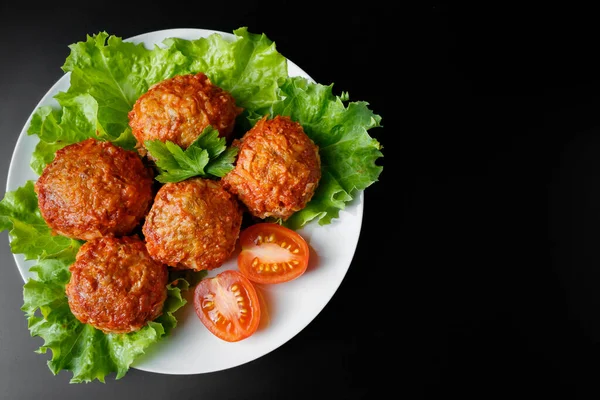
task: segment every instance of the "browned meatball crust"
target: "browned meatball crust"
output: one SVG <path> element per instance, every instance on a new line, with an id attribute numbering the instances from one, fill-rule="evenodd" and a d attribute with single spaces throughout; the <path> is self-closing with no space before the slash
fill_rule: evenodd
<path id="1" fill-rule="evenodd" d="M 229 139 L 234 129 L 236 118 L 244 109 L 236 106 L 235 100 L 230 93 L 213 84 L 203 72 L 198 74 L 179 75 L 155 84 L 145 93 L 138 98 L 129 114 L 129 124 L 138 142 L 137 146 L 140 154 L 145 155 L 144 142 L 148 140 L 172 141 L 183 148 L 187 148 L 202 132 L 209 125 L 218 130 L 220 135 Z"/>
<path id="2" fill-rule="evenodd" d="M 104 142 L 91 138 L 80 142 L 69 145 L 57 151 L 53 162 L 47 165 L 34 185 L 41 214 L 54 233 L 77 239 L 88 240 L 108 235 L 121 236 L 130 234 L 139 224 L 149 209 L 153 198 L 153 172 L 144 165 L 139 155 L 134 151 L 128 151 L 109 142 Z"/>
<path id="3" fill-rule="evenodd" d="M 71 276 L 66 288 L 69 306 L 74 316 L 83 323 L 89 324 L 106 333 L 126 333 L 138 330 L 154 319 L 161 315 L 167 294 L 168 272 L 167 266 L 152 259 L 147 252 L 144 242 L 137 235 L 119 238 L 107 237 L 92 240 L 85 243 L 79 250 L 75 262 L 70 267 Z"/>
<path id="4" fill-rule="evenodd" d="M 313 196 L 321 177 L 321 165 L 318 146 L 307 136 L 301 125 L 287 117 L 277 116 L 272 119 L 263 118 L 252 127 L 236 145 L 240 148 L 234 169 L 222 178 L 224 188 L 237 195 L 246 206 L 251 214 L 262 219 L 269 217 L 287 219 L 295 212 L 303 209 Z"/>
<path id="5" fill-rule="evenodd" d="M 157 260 L 172 267 L 180 269 L 210 270 L 221 266 L 233 252 L 240 232 L 243 213 L 236 197 L 223 189 L 220 181 L 201 178 L 193 178 L 181 182 L 164 184 L 158 191 L 150 211 L 143 226 L 143 232 L 149 254 Z"/>

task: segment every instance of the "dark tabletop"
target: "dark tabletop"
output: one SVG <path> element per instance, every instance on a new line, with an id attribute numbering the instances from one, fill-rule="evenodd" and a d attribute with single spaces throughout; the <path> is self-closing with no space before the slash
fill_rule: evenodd
<path id="1" fill-rule="evenodd" d="M 381 179 L 366 189 L 362 230 L 353 261 L 339 289 L 318 316 L 301 332 L 269 354 L 229 370 L 197 375 L 166 375 L 131 369 L 122 379 L 71 385 L 68 371 L 53 376 L 46 364 L 49 354 L 35 354 L 42 340 L 30 336 L 21 307 L 23 282 L 11 255 L 6 231 L 0 241 L 2 276 L 0 280 L 0 399 L 60 398 L 65 399 L 262 399 L 376 399 L 396 393 L 402 398 L 438 399 L 450 395 L 472 399 L 512 398 L 518 394 L 534 398 L 587 398 L 600 392 L 600 246 L 600 88 L 599 33 L 593 10 L 482 3 L 472 7 L 449 6 L 441 2 L 421 2 L 424 8 L 414 13 L 380 1 L 366 1 L 357 6 L 347 2 L 245 2 L 234 5 L 228 2 L 171 3 L 158 6 L 128 2 L 101 2 L 81 4 L 13 2 L 0 4 L 0 167 L 0 188 L 4 189 L 13 149 L 21 129 L 43 95 L 60 78 L 69 45 L 101 30 L 124 38 L 167 28 L 203 28 L 229 32 L 244 26 L 275 41 L 278 50 L 322 84 L 333 84 L 336 90 L 348 92 L 351 100 L 364 101 L 381 117 L 383 127 L 370 132 L 383 146 Z"/>

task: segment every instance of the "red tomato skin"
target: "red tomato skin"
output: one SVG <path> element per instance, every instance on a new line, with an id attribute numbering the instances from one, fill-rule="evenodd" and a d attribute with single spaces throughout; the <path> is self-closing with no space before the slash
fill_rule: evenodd
<path id="1" fill-rule="evenodd" d="M 257 291 L 253 283 L 237 270 L 226 270 L 211 278 L 206 278 L 199 282 L 194 291 L 194 308 L 199 319 L 212 334 L 227 342 L 237 342 L 252 336 L 258 329 L 261 317 L 261 308 Z M 223 315 L 224 308 L 235 311 L 236 315 Z"/>
<path id="2" fill-rule="evenodd" d="M 297 232 L 276 223 L 265 223 L 252 224 L 240 233 L 240 243 L 242 248 L 237 261 L 240 272 L 253 282 L 260 284 L 276 284 L 288 282 L 298 278 L 307 270 L 309 259 L 309 247 L 304 238 Z M 264 258 L 276 253 L 276 260 L 284 260 L 279 262 L 269 262 Z M 277 250 L 273 254 L 270 249 Z"/>

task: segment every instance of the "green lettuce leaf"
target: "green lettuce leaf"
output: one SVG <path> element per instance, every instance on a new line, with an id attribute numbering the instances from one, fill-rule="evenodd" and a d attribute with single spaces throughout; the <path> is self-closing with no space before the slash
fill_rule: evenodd
<path id="1" fill-rule="evenodd" d="M 65 291 L 65 287 L 70 277 L 69 266 L 75 259 L 74 252 L 64 252 L 52 258 L 41 258 L 30 271 L 38 275 L 32 278 L 24 285 L 23 294 L 24 302 L 22 309 L 26 315 L 31 336 L 40 336 L 45 343 L 36 351 L 41 354 L 51 350 L 52 356 L 48 363 L 49 370 L 55 375 L 64 370 L 73 372 L 71 383 L 89 382 L 95 380 L 105 382 L 106 376 L 115 372 L 115 379 L 120 379 L 125 375 L 134 361 L 145 352 L 148 347 L 160 340 L 177 326 L 177 321 L 173 314 L 187 303 L 181 294 L 181 290 L 188 290 L 190 284 L 180 277 L 172 281 L 167 287 L 167 298 L 165 302 L 162 315 L 139 330 L 128 334 L 106 334 L 90 325 L 79 322 L 71 313 Z"/>
<path id="2" fill-rule="evenodd" d="M 225 39 L 220 34 L 213 34 L 208 37 L 190 41 L 177 38 L 169 38 L 163 43 L 180 51 L 189 61 L 186 67 L 179 72 L 186 73 L 202 71 L 210 78 L 213 83 L 230 92 L 236 100 L 237 105 L 245 108 L 246 112 L 255 116 L 260 115 L 279 99 L 278 94 L 278 84 L 288 77 L 287 60 L 276 49 L 276 44 L 263 34 L 250 34 L 245 26 L 233 32 L 236 38 L 232 41 Z"/>
<path id="3" fill-rule="evenodd" d="M 35 194 L 33 181 L 27 181 L 25 185 L 14 191 L 7 192 L 0 203 L 0 230 L 8 230 L 11 251 L 16 254 L 23 254 L 26 260 L 32 260 L 42 257 L 52 256 L 66 249 L 76 249 L 81 245 L 79 241 L 53 234 L 41 215 L 38 206 L 37 194 Z"/>
<path id="4" fill-rule="evenodd" d="M 134 149 L 136 142 L 128 123 L 128 114 L 137 98 L 154 83 L 173 76 L 184 59 L 177 50 L 162 49 L 157 46 L 149 51 L 141 44 L 123 42 L 121 38 L 102 32 L 92 36 L 87 35 L 87 40 L 70 45 L 70 53 L 62 67 L 64 71 L 70 73 L 70 86 L 67 92 L 58 93 L 55 98 L 59 104 L 59 108 L 44 106 L 35 111 L 28 130 L 28 135 L 37 135 L 40 140 L 32 156 L 31 167 L 37 174 L 41 174 L 45 165 L 52 161 L 57 150 L 67 145 L 92 137 L 110 141 L 122 147 L 130 150 Z"/>
<path id="5" fill-rule="evenodd" d="M 286 80 L 281 86 L 280 101 L 274 104 L 271 111 L 272 115 L 286 115 L 300 123 L 307 134 L 318 146 L 322 164 L 322 178 L 314 196 L 304 209 L 292 215 L 284 224 L 295 230 L 315 218 L 322 225 L 329 224 L 333 218 L 338 218 L 340 210 L 344 209 L 346 204 L 354 199 L 359 191 L 363 190 L 378 180 L 382 167 L 375 162 L 383 156 L 380 143 L 367 133 L 371 128 L 380 127 L 381 117 L 370 110 L 367 102 L 351 102 L 346 105 L 348 98 L 347 92 L 338 97 L 332 93 L 333 84 L 328 86 L 312 83 L 301 77 L 294 77 Z"/>
<path id="6" fill-rule="evenodd" d="M 30 164 L 32 169 L 40 176 L 45 166 L 53 160 L 56 151 L 65 146 L 93 137 L 102 140 L 110 141 L 124 148 L 132 150 L 136 143 L 130 129 L 114 134 L 107 133 L 106 127 L 112 125 L 107 121 L 100 121 L 98 113 L 99 108 L 97 100 L 89 94 L 77 94 L 66 92 L 62 92 L 54 96 L 60 107 L 43 106 L 37 109 L 32 116 L 27 133 L 31 135 L 36 135 L 40 139 L 33 153 Z"/>
<path id="7" fill-rule="evenodd" d="M 219 137 L 219 132 L 211 126 L 208 126 L 193 143 L 184 150 L 176 144 L 170 141 L 163 142 L 159 140 L 149 140 L 145 142 L 145 146 L 154 160 L 159 172 L 155 179 L 162 183 L 171 182 L 178 182 L 196 176 L 213 179 L 222 177 L 234 168 L 233 164 L 238 151 L 236 147 L 227 148 L 225 137 Z"/>
<path id="8" fill-rule="evenodd" d="M 65 72 L 70 72 L 70 86 L 67 92 L 71 95 L 88 93 L 97 101 L 97 118 L 110 137 L 118 137 L 129 128 L 127 115 L 140 95 L 148 90 L 152 84 L 171 77 L 177 73 L 178 69 L 186 60 L 176 49 L 155 47 L 148 50 L 144 45 L 125 42 L 120 38 L 104 32 L 91 36 L 87 35 L 87 40 L 70 45 L 70 53 L 62 67 Z"/>

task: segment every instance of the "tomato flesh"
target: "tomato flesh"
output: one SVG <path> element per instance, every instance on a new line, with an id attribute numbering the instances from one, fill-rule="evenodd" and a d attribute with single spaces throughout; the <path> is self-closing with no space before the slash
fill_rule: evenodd
<path id="1" fill-rule="evenodd" d="M 254 286 L 248 279 L 239 272 L 234 270 L 225 270 L 214 277 L 201 280 L 195 288 L 194 297 L 194 305 L 197 316 L 210 332 L 221 339 L 230 342 L 237 342 L 250 336 L 258 329 L 261 312 L 258 295 Z"/>
<path id="2" fill-rule="evenodd" d="M 309 259 L 309 250 L 308 245 L 302 236 L 295 231 L 275 223 L 257 223 L 246 228 L 240 235 L 241 251 L 238 257 L 238 267 L 241 273 L 253 282 L 263 284 L 273 284 L 287 282 L 297 278 L 306 271 Z"/>

